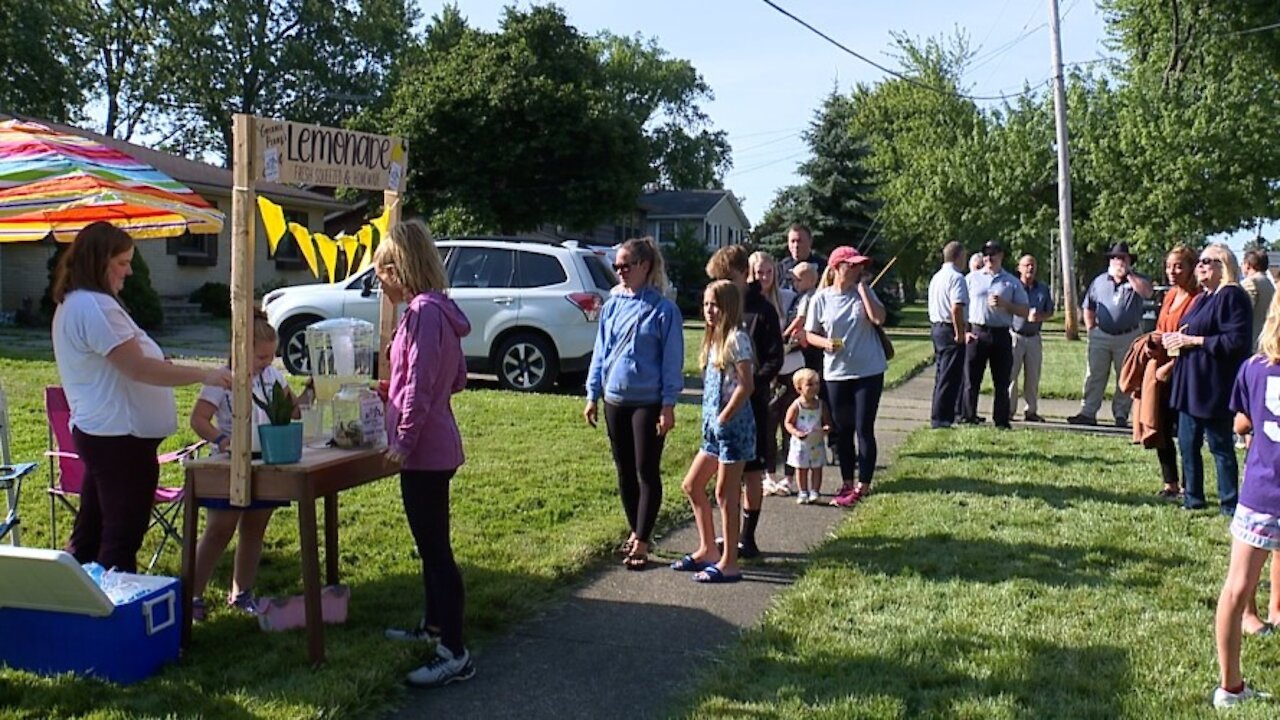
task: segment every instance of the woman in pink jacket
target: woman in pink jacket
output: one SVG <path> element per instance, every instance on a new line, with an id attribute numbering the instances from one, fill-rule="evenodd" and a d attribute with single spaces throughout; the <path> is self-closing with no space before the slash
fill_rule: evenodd
<path id="1" fill-rule="evenodd" d="M 462 390 L 466 381 L 466 368 L 460 340 L 470 332 L 470 324 L 460 309 L 446 294 L 447 282 L 442 260 L 425 224 L 413 221 L 396 225 L 374 252 L 375 271 L 386 296 L 394 303 L 407 303 L 391 344 L 387 415 L 388 457 L 401 465 L 401 487 L 406 516 L 421 559 L 427 613 L 417 629 L 386 631 L 391 639 L 436 642 L 435 654 L 424 665 L 406 676 L 411 685 L 437 687 L 471 678 L 476 673 L 463 642 L 464 586 L 450 543 L 449 493 L 451 480 L 464 461 L 460 435 L 451 406 L 451 395 Z"/>

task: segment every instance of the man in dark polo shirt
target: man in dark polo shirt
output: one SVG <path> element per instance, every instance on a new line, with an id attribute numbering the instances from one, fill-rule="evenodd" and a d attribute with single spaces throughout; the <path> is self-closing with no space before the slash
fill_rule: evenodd
<path id="1" fill-rule="evenodd" d="M 1041 330 L 1043 321 L 1052 316 L 1055 307 L 1050 289 L 1037 279 L 1037 262 L 1033 255 L 1026 254 L 1018 262 L 1018 273 L 1027 295 L 1029 311 L 1027 317 L 1015 316 L 1012 325 L 1012 380 L 1009 387 L 1010 405 L 1011 411 L 1016 414 L 1020 392 L 1019 382 L 1025 372 L 1025 380 L 1020 393 L 1025 399 L 1025 421 L 1030 422 L 1044 422 L 1044 418 L 1038 415 L 1039 383 L 1043 359 Z"/>
<path id="2" fill-rule="evenodd" d="M 973 272 L 966 278 L 969 292 L 968 317 L 970 328 L 976 339 L 965 346 L 968 380 L 965 390 L 964 416 L 961 421 L 972 424 L 979 422 L 977 414 L 978 395 L 988 363 L 991 368 L 994 392 L 993 405 L 993 424 L 1000 429 L 1011 428 L 1011 412 L 1008 389 L 1011 379 L 1012 360 L 1011 329 L 1013 317 L 1028 314 L 1027 298 L 1022 283 L 1002 267 L 1005 248 L 995 240 L 983 245 L 984 267 Z"/>
<path id="3" fill-rule="evenodd" d="M 1150 280 L 1132 270 L 1135 259 L 1124 242 L 1113 244 L 1107 255 L 1109 268 L 1093 280 L 1086 293 L 1083 304 L 1083 319 L 1088 332 L 1087 367 L 1080 413 L 1067 419 L 1070 424 L 1095 426 L 1110 373 L 1114 370 L 1117 384 L 1112 401 L 1112 412 L 1116 427 L 1128 427 L 1132 398 L 1119 390 L 1119 375 L 1124 358 L 1131 344 L 1140 333 L 1144 300 L 1153 296 L 1153 287 Z"/>
<path id="4" fill-rule="evenodd" d="M 781 261 L 781 273 L 780 280 L 781 286 L 787 289 L 794 290 L 793 284 L 794 278 L 792 271 L 797 264 L 804 262 L 813 263 L 816 267 L 817 273 L 820 280 L 826 268 L 827 260 L 824 256 L 812 251 L 813 242 L 809 228 L 801 223 L 793 223 L 788 230 L 787 237 L 788 256 Z"/>

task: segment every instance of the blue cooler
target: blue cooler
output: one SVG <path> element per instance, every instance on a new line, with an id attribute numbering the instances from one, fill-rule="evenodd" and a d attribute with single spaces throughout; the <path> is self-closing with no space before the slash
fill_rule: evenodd
<path id="1" fill-rule="evenodd" d="M 154 674 L 165 663 L 178 658 L 181 628 L 178 579 L 166 577 L 122 574 L 120 579 L 139 585 L 145 594 L 117 606 L 70 555 L 60 551 L 15 547 L 0 547 L 0 665 L 45 675 L 72 672 L 123 684 L 138 682 Z"/>

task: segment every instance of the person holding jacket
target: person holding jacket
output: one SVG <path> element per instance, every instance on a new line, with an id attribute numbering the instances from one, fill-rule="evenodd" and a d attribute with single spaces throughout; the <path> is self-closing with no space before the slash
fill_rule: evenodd
<path id="1" fill-rule="evenodd" d="M 620 289 L 612 293 L 602 310 L 586 387 L 587 402 L 582 415 L 593 428 L 597 425 L 599 399 L 605 400 L 605 419 L 618 477 L 619 492 L 631 532 L 623 547 L 625 567 L 637 571 L 647 566 L 649 545 L 663 495 L 660 467 L 665 435 L 675 426 L 674 406 L 683 386 L 683 337 L 681 315 L 675 304 L 663 295 L 667 283 L 662 255 L 652 237 L 627 240 L 617 252 L 614 268 L 621 279 Z"/>
<path id="2" fill-rule="evenodd" d="M 766 467 L 764 452 L 767 442 L 768 408 L 772 384 L 782 368 L 784 349 L 778 311 L 763 294 L 759 282 L 749 282 L 749 254 L 743 245 L 733 245 L 716 250 L 705 268 L 711 280 L 730 280 L 743 296 L 743 326 L 751 340 L 755 355 L 753 369 L 754 381 L 750 404 L 755 421 L 757 458 L 747 461 L 744 469 L 743 519 L 739 544 L 739 557 L 746 559 L 754 558 L 760 553 L 755 536 L 763 502 L 763 477 Z"/>
<path id="3" fill-rule="evenodd" d="M 1201 449 L 1206 440 L 1216 465 L 1220 511 L 1230 517 L 1235 513 L 1238 491 L 1238 464 L 1232 440 L 1232 412 L 1229 407 L 1230 393 L 1238 370 L 1251 353 L 1252 308 L 1249 298 L 1238 282 L 1240 274 L 1234 255 L 1226 245 L 1216 242 L 1203 249 L 1196 264 L 1196 278 L 1202 290 L 1182 319 L 1182 329 L 1161 335 L 1162 344 L 1177 360 L 1174 365 L 1169 405 L 1178 411 L 1178 442 L 1182 463 L 1184 490 L 1183 510 L 1197 510 L 1206 507 Z"/>
<path id="4" fill-rule="evenodd" d="M 464 461 L 462 442 L 451 404 L 451 396 L 464 389 L 467 370 L 460 340 L 472 329 L 461 309 L 446 295 L 447 281 L 442 260 L 426 226 L 418 220 L 396 224 L 374 253 L 375 272 L 386 296 L 393 304 L 408 303 L 398 324 L 389 349 L 390 370 L 386 422 L 388 440 L 387 459 L 400 465 L 400 482 L 405 514 L 421 560 L 426 612 L 421 623 L 412 630 L 390 629 L 386 637 L 399 640 L 436 640 L 435 650 L 424 665 L 408 674 L 407 683 L 418 686 L 437 687 L 472 678 L 476 671 L 463 641 L 464 584 L 450 545 L 450 482 Z"/>

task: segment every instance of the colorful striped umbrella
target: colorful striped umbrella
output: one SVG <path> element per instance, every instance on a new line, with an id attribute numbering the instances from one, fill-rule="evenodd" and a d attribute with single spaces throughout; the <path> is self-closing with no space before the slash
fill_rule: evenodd
<path id="1" fill-rule="evenodd" d="M 187 187 L 159 171 L 115 149 L 86 138 L 59 132 L 35 123 L 13 120 L 0 122 L 0 243 L 38 240 L 52 233 L 58 242 L 71 242 L 81 229 L 91 223 L 105 220 L 129 232 L 134 239 L 168 238 L 185 234 L 217 234 L 223 227 L 223 214 Z"/>

